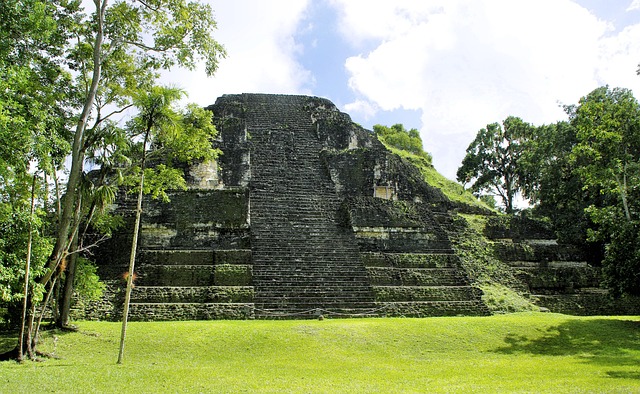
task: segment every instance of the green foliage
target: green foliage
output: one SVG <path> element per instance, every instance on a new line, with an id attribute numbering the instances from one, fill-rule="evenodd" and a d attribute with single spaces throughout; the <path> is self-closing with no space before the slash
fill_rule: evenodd
<path id="1" fill-rule="evenodd" d="M 534 137 L 529 141 L 521 162 L 526 167 L 527 179 L 524 193 L 532 203 L 536 203 L 534 213 L 543 217 L 551 218 L 556 232 L 561 242 L 579 245 L 586 248 L 593 247 L 586 243 L 588 230 L 592 227 L 592 222 L 584 210 L 590 205 L 599 203 L 600 195 L 584 189 L 580 176 L 576 172 L 575 164 L 571 159 L 571 152 L 578 142 L 575 128 L 570 122 L 562 121 L 554 124 L 537 127 L 534 132 Z"/>
<path id="2" fill-rule="evenodd" d="M 373 126 L 374 133 L 381 142 L 392 152 L 414 164 L 421 172 L 425 178 L 425 181 L 433 186 L 440 188 L 450 199 L 458 201 L 465 198 L 462 187 L 444 177 L 433 168 L 431 155 L 423 150 L 422 140 L 417 129 L 406 130 L 402 124 L 396 124 L 390 127 L 378 124 Z M 473 204 L 478 202 L 474 197 L 465 201 Z"/>
<path id="3" fill-rule="evenodd" d="M 100 300 L 107 285 L 101 282 L 99 277 L 97 274 L 97 268 L 94 263 L 87 259 L 82 257 L 78 257 L 76 263 L 76 271 L 74 281 L 74 286 L 76 293 L 81 300 L 85 302 Z"/>
<path id="4" fill-rule="evenodd" d="M 138 92 L 134 102 L 141 112 L 127 123 L 127 131 L 131 139 L 142 138 L 141 142 L 134 147 L 135 151 L 128 154 L 133 160 L 133 153 L 138 153 L 140 164 L 135 164 L 129 167 L 127 176 L 124 180 L 125 185 L 134 187 L 132 191 L 139 185 L 141 173 L 144 169 L 144 181 L 143 194 L 149 194 L 154 198 L 169 202 L 166 190 L 186 190 L 186 184 L 183 170 L 172 165 L 197 160 L 211 160 L 217 157 L 219 150 L 213 148 L 212 143 L 217 133 L 212 121 L 213 114 L 191 103 L 185 110 L 179 110 L 174 105 L 185 93 L 179 89 L 156 86 L 148 91 Z M 146 167 L 146 160 L 162 162 L 152 167 Z M 151 150 L 146 151 L 149 143 Z"/>
<path id="5" fill-rule="evenodd" d="M 33 229 L 30 269 L 31 273 L 29 282 L 30 290 L 30 296 L 36 301 L 40 301 L 43 297 L 44 287 L 35 281 L 33 277 L 42 273 L 48 257 L 52 249 L 52 240 L 41 233 L 44 218 L 43 211 L 37 211 L 35 215 L 31 217 L 29 207 L 10 207 L 6 204 L 0 203 L 0 310 L 5 316 L 0 315 L 0 319 L 8 326 L 18 326 L 20 319 L 21 301 L 24 297 L 25 270 L 27 246 L 30 222 Z"/>
<path id="6" fill-rule="evenodd" d="M 79 332 L 47 331 L 43 333 L 42 349 L 59 357 L 39 364 L 6 362 L 0 363 L 4 392 L 48 392 L 53 388 L 69 387 L 78 392 L 259 392 L 263 393 L 306 392 L 312 393 L 477 392 L 593 393 L 602 392 L 636 393 L 638 386 L 638 365 L 640 361 L 640 343 L 637 317 L 575 317 L 555 314 L 521 313 L 486 317 L 449 317 L 418 319 L 336 319 L 293 321 L 222 321 L 130 323 L 128 357 L 133 368 L 124 368 L 112 362 L 120 331 L 117 323 L 97 322 L 79 322 Z M 0 347 L 12 338 L 0 334 Z"/>
<path id="7" fill-rule="evenodd" d="M 468 150 L 464 161 L 458 172 L 458 180 L 465 181 L 476 180 L 471 189 L 477 192 L 493 188 L 499 192 L 508 211 L 510 197 L 518 190 L 536 206 L 531 212 L 551 219 L 560 241 L 579 245 L 595 264 L 604 258 L 606 282 L 615 294 L 630 293 L 637 294 L 640 280 L 630 273 L 637 269 L 637 245 L 626 229 L 635 227 L 639 220 L 640 172 L 640 107 L 630 90 L 603 86 L 579 100 L 578 105 L 564 107 L 570 120 L 534 128 L 516 118 L 509 117 L 501 127 L 495 123 L 480 131 Z"/>
<path id="8" fill-rule="evenodd" d="M 581 99 L 577 106 L 566 107 L 576 134 L 576 144 L 572 147 L 570 159 L 583 191 L 594 197 L 586 202 L 584 212 L 593 225 L 586 230 L 590 240 L 605 243 L 604 268 L 605 282 L 615 295 L 628 294 L 640 294 L 640 275 L 636 274 L 640 266 L 640 243 L 637 238 L 640 205 L 640 106 L 630 90 L 618 88 L 611 89 L 605 86 L 597 89 Z"/>
<path id="9" fill-rule="evenodd" d="M 488 195 L 484 194 L 486 195 L 480 195 L 479 200 L 487 206 L 491 208 L 492 209 L 497 210 L 498 208 L 497 203 L 494 196 L 492 195 Z"/>
<path id="10" fill-rule="evenodd" d="M 28 210 L 24 209 L 11 212 L 5 211 L 0 212 L 0 268 L 0 304 L 19 300 L 23 298 L 24 280 L 29 221 L 32 221 L 32 226 L 36 229 L 33 235 L 31 265 L 32 275 L 41 273 L 52 247 L 51 240 L 43 236 L 37 231 L 42 225 L 43 216 L 35 214 L 32 219 Z M 41 287 L 35 296 L 41 300 Z M 32 280 L 31 286 L 35 285 Z"/>
<path id="11" fill-rule="evenodd" d="M 167 190 L 185 190 L 187 188 L 183 170 L 169 167 L 164 164 L 160 164 L 154 167 L 144 169 L 144 180 L 143 193 L 149 195 L 154 199 L 159 199 L 165 202 L 170 202 Z M 129 193 L 137 193 L 140 178 L 141 168 L 137 166 L 131 169 L 128 175 L 124 180 L 123 186 L 130 186 Z"/>
<path id="12" fill-rule="evenodd" d="M 39 187 L 36 193 L 37 204 L 46 209 L 61 207 L 60 212 L 48 212 L 49 225 L 41 228 L 56 229 L 55 243 L 44 268 L 36 264 L 34 275 L 39 288 L 60 276 L 58 267 L 69 251 L 75 253 L 73 240 L 76 234 L 83 238 L 90 227 L 109 233 L 116 223 L 105 214 L 105 209 L 114 198 L 124 172 L 130 168 L 136 149 L 135 138 L 112 120 L 131 106 L 138 105 L 143 93 L 152 91 L 160 72 L 176 66 L 194 69 L 200 61 L 204 61 L 207 75 L 213 74 L 221 57 L 225 56 L 224 48 L 213 39 L 212 32 L 216 25 L 210 5 L 188 0 L 128 0 L 83 2 L 93 8 L 88 14 L 82 13 L 80 0 L 3 0 L 0 4 L 0 141 L 0 202 L 15 214 L 22 210 L 31 178 L 27 173 L 30 167 L 36 171 L 39 186 L 53 179 L 58 192 L 66 194 L 60 201 L 49 196 L 49 187 Z M 202 149 L 189 153 L 186 144 L 200 145 L 210 139 L 213 132 L 208 113 L 191 106 L 188 119 L 177 119 L 184 133 L 165 137 L 172 150 L 181 151 L 185 160 L 206 156 Z M 155 180 L 149 182 L 158 197 L 167 197 L 161 190 L 169 184 L 176 185 L 174 172 L 159 169 Z M 21 253 L 16 250 L 4 256 L 0 270 L 5 274 L 15 270 L 16 259 L 9 256 Z M 57 173 L 70 155 L 66 185 L 58 185 Z M 86 163 L 98 166 L 98 177 L 84 174 Z M 210 132 L 203 136 L 199 131 L 208 128 Z M 30 303 L 39 301 L 36 294 Z M 77 244 L 87 246 L 81 238 Z M 170 131 L 165 123 L 163 130 Z"/>
<path id="13" fill-rule="evenodd" d="M 418 130 L 414 128 L 410 130 L 406 130 L 402 124 L 396 124 L 390 127 L 377 124 L 373 126 L 373 131 L 380 141 L 388 147 L 392 147 L 409 152 L 422 158 L 426 159 L 428 164 L 432 163 L 431 155 L 423 150 L 423 144 Z"/>
<path id="14" fill-rule="evenodd" d="M 640 220 L 637 213 L 640 178 L 640 106 L 629 89 L 600 87 L 581 99 L 577 107 L 569 109 L 572 123 L 576 129 L 577 143 L 573 148 L 571 154 L 576 167 L 576 173 L 580 176 L 586 190 L 598 192 L 611 201 L 606 204 L 620 207 L 624 216 L 620 220 Z M 591 212 L 595 213 L 596 206 L 591 204 Z M 598 223 L 598 214 L 591 216 Z"/>
<path id="15" fill-rule="evenodd" d="M 514 211 L 513 202 L 515 195 L 523 186 L 525 177 L 519 164 L 519 160 L 523 153 L 525 146 L 524 141 L 532 134 L 532 126 L 516 117 L 507 117 L 501 125 L 497 123 L 490 124 L 485 128 L 481 129 L 472 143 L 468 147 L 461 166 L 457 172 L 457 180 L 464 184 L 472 182 L 471 189 L 474 193 L 487 193 L 500 196 L 504 207 L 508 214 Z"/>
<path id="16" fill-rule="evenodd" d="M 612 229 L 610 236 L 610 241 L 607 245 L 603 266 L 605 285 L 610 289 L 614 296 L 620 296 L 624 294 L 640 295 L 640 224 L 637 222 L 622 222 L 616 229 Z"/>

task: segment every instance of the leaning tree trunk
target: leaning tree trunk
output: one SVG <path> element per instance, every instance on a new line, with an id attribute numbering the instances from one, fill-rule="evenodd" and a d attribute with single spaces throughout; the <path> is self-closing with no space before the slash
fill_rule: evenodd
<path id="1" fill-rule="evenodd" d="M 144 185 L 144 175 L 146 160 L 146 148 L 151 129 L 148 129 L 145 135 L 142 150 L 141 169 L 137 203 L 136 216 L 133 233 L 133 237 L 130 256 L 130 262 L 127 279 L 127 283 L 124 303 L 123 318 L 121 333 L 120 348 L 117 363 L 123 364 L 124 348 L 127 328 L 129 308 L 130 301 L 133 284 L 135 264 L 137 249 L 138 235 L 140 226 L 142 211 L 142 205 Z"/>
<path id="2" fill-rule="evenodd" d="M 28 236 L 25 269 L 25 275 L 23 301 L 23 306 L 18 348 L 18 361 L 22 361 L 24 356 L 25 334 L 25 328 L 27 320 L 27 312 L 29 308 L 29 287 L 30 271 L 31 255 L 33 231 L 33 217 L 35 209 L 35 194 L 36 176 L 34 173 L 33 178 L 31 194 L 31 204 L 28 228 Z"/>
<path id="3" fill-rule="evenodd" d="M 85 98 L 82 112 L 77 123 L 72 146 L 71 163 L 66 192 L 63 201 L 62 211 L 54 250 L 47 264 L 44 276 L 38 281 L 42 284 L 46 284 L 54 274 L 58 265 L 66 253 L 72 240 L 70 232 L 83 166 L 84 156 L 83 151 L 84 135 L 98 89 L 101 77 L 102 63 L 102 46 L 104 39 L 104 19 L 108 0 L 93 0 L 96 6 L 97 22 L 97 30 L 94 42 L 92 65 L 93 69 L 91 84 Z"/>
<path id="4" fill-rule="evenodd" d="M 74 236 L 71 245 L 69 254 L 67 254 L 66 271 L 66 275 L 64 285 L 62 298 L 60 301 L 59 316 L 57 324 L 61 329 L 69 325 L 71 304 L 74 288 L 74 283 L 77 265 L 79 236 L 79 224 L 74 231 Z M 76 222 L 79 223 L 81 214 L 82 203 L 82 196 L 79 196 L 79 199 L 75 215 Z"/>

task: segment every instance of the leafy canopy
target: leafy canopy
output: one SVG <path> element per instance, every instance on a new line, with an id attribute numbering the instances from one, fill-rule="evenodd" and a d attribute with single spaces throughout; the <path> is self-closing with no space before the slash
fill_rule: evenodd
<path id="1" fill-rule="evenodd" d="M 431 163 L 431 156 L 423 150 L 423 144 L 418 130 L 414 128 L 407 130 L 405 128 L 402 124 L 395 124 L 390 127 L 378 124 L 373 126 L 373 130 L 375 134 L 382 143 L 388 146 L 394 147 L 398 149 L 404 150 L 424 158 L 428 160 L 429 164 Z"/>
<path id="2" fill-rule="evenodd" d="M 519 166 L 519 161 L 525 149 L 524 141 L 532 134 L 532 126 L 516 117 L 507 117 L 502 124 L 496 123 L 489 124 L 486 128 L 479 130 L 475 138 L 468 147 L 461 166 L 457 172 L 457 180 L 464 184 L 471 183 L 471 191 L 479 194 L 486 193 L 499 196 L 507 213 L 512 213 L 514 210 L 513 201 L 516 194 L 522 187 L 525 177 Z"/>

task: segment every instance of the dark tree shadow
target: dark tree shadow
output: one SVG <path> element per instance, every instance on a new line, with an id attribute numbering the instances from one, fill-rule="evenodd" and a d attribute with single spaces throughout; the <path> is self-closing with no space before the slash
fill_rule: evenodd
<path id="1" fill-rule="evenodd" d="M 19 333 L 15 329 L 10 331 L 0 331 L 0 361 L 4 361 L 14 359 L 18 355 L 17 349 Z M 51 334 L 60 337 L 77 331 L 77 329 L 70 328 L 66 329 L 59 329 L 51 325 L 45 325 L 41 327 L 41 335 Z"/>
<path id="2" fill-rule="evenodd" d="M 3 353 L 11 349 L 16 346 L 18 336 L 17 332 L 0 331 L 0 353 Z"/>
<path id="3" fill-rule="evenodd" d="M 623 320 L 595 319 L 593 320 L 577 320 L 569 321 L 548 329 L 543 336 L 534 339 L 515 334 L 508 335 L 505 339 L 506 346 L 496 349 L 497 353 L 511 354 L 526 353 L 535 355 L 558 356 L 576 356 L 589 363 L 593 363 L 605 367 L 638 366 L 638 372 L 623 372 L 615 371 L 607 372 L 611 378 L 640 379 L 640 321 Z"/>

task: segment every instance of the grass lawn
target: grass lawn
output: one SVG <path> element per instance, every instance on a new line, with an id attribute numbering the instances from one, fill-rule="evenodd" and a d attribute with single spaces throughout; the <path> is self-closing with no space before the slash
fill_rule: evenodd
<path id="1" fill-rule="evenodd" d="M 129 392 L 144 393 L 167 392 L 301 392 L 308 393 L 483 392 L 616 393 L 640 392 L 640 317 L 576 317 L 554 314 L 525 313 L 487 317 L 466 317 L 411 319 L 374 319 L 287 321 L 221 321 L 130 323 L 124 365 L 116 365 L 120 324 L 104 322 L 80 322 L 78 333 L 46 332 L 41 350 L 55 353 L 60 359 L 24 363 L 0 362 L 0 393 L 75 392 Z M 11 347 L 16 339 L 7 334 L 0 335 L 0 351 Z"/>

